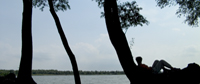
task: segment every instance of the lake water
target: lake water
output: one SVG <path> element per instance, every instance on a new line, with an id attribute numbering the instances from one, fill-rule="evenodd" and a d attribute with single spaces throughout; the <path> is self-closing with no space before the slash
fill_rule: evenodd
<path id="1" fill-rule="evenodd" d="M 81 83 L 84 84 L 130 84 L 130 83 L 126 77 L 125 75 L 83 75 L 79 76 L 81 77 Z M 74 80 L 74 76 L 72 75 L 61 75 L 57 76 L 58 75 L 54 76 L 33 76 L 33 78 L 37 84 L 75 84 Z"/>

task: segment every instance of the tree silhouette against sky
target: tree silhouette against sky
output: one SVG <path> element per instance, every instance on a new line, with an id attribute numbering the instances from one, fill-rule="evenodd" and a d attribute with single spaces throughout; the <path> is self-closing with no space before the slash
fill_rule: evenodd
<path id="1" fill-rule="evenodd" d="M 32 41 L 32 0 L 23 0 L 23 9 L 22 26 L 22 44 L 21 55 L 21 59 L 20 63 L 19 70 L 17 78 L 17 84 L 36 84 L 32 77 L 32 54 L 33 56 L 32 52 L 33 54 Z"/>
<path id="2" fill-rule="evenodd" d="M 55 12 L 53 5 L 52 0 L 48 0 L 50 8 L 50 11 L 54 19 L 59 33 L 63 44 L 66 51 L 70 59 L 72 66 L 74 74 L 75 80 L 75 84 L 81 84 L 81 82 L 78 68 L 75 56 L 74 55 L 70 48 L 66 38 L 63 30 L 58 17 L 56 13 Z"/>
<path id="3" fill-rule="evenodd" d="M 75 56 L 74 55 L 70 48 L 65 35 L 60 22 L 58 17 L 56 13 L 54 12 L 56 11 L 60 11 L 58 10 L 66 11 L 64 10 L 70 9 L 70 7 L 67 0 L 33 0 L 33 6 L 36 7 L 40 7 L 40 8 L 43 12 L 43 9 L 47 6 L 51 7 L 50 8 L 50 11 L 55 21 L 58 31 L 59 34 L 62 41 L 64 47 L 70 59 L 72 65 L 73 73 L 74 71 L 75 83 L 77 84 L 81 84 L 81 82 L 78 68 Z"/>
<path id="4" fill-rule="evenodd" d="M 33 50 L 32 45 L 32 10 L 32 5 L 36 7 L 40 7 L 42 2 L 42 6 L 41 10 L 46 6 L 45 2 L 47 2 L 47 0 L 23 0 L 23 6 L 24 6 L 22 22 L 22 49 L 21 54 L 22 52 L 21 59 L 18 76 L 17 77 L 17 83 L 22 84 L 26 83 L 29 84 L 35 84 L 35 83 L 32 77 L 32 54 Z M 56 11 L 61 10 L 63 11 L 69 8 L 68 2 L 65 0 L 49 0 L 50 3 L 48 4 L 52 4 L 50 6 L 50 10 L 55 20 L 58 30 L 58 31 L 60 35 L 64 46 L 70 58 L 72 65 L 75 76 L 75 80 L 76 84 L 80 84 L 80 78 L 77 65 L 75 58 L 75 57 L 70 49 L 63 31 L 58 18 L 54 10 L 54 7 Z"/>
<path id="5" fill-rule="evenodd" d="M 135 77 L 134 73 L 137 71 L 135 71 L 136 69 L 136 65 L 133 60 L 133 57 L 129 48 L 127 40 L 123 31 L 122 30 L 120 23 L 119 17 L 118 14 L 117 4 L 116 0 L 105 0 L 104 5 L 105 18 L 107 29 L 110 39 L 111 42 L 116 51 L 117 54 L 122 67 L 126 75 L 131 83 L 135 82 L 133 81 Z"/>
<path id="6" fill-rule="evenodd" d="M 97 3 L 98 1 L 99 8 L 104 7 L 104 11 L 103 16 L 105 16 L 105 20 L 107 28 L 108 33 L 112 44 L 115 49 L 118 56 L 118 58 L 123 69 L 126 75 L 131 83 L 138 83 L 137 81 L 138 73 L 136 65 L 133 60 L 133 57 L 131 52 L 125 35 L 126 31 L 125 32 L 124 34 L 123 29 L 127 30 L 129 27 L 134 26 L 140 25 L 141 26 L 144 24 L 148 24 L 149 22 L 138 12 L 143 8 L 141 8 L 137 6 L 135 1 L 131 2 L 119 3 L 118 5 L 116 0 L 96 0 Z"/>

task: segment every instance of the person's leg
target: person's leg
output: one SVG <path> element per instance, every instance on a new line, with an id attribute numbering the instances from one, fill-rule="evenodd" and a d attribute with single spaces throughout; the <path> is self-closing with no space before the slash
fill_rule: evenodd
<path id="1" fill-rule="evenodd" d="M 157 60 L 155 60 L 152 66 L 153 73 L 157 73 L 161 70 L 162 66 L 162 62 L 161 62 Z"/>
<path id="2" fill-rule="evenodd" d="M 163 68 L 164 66 L 169 68 L 172 69 L 173 68 L 169 63 L 164 60 L 160 60 L 160 63 L 161 61 Z"/>
<path id="3" fill-rule="evenodd" d="M 155 60 L 152 66 L 153 67 L 155 67 L 159 61 L 157 60 Z"/>
<path id="4" fill-rule="evenodd" d="M 173 67 L 168 63 L 164 60 L 159 60 L 161 61 L 156 60 L 153 65 L 152 68 L 155 73 L 158 73 L 163 67 L 164 69 L 164 66 L 169 68 L 172 69 Z"/>

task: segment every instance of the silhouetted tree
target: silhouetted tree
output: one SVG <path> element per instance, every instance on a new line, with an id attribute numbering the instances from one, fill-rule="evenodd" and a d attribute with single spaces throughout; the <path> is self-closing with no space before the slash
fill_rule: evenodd
<path id="1" fill-rule="evenodd" d="M 17 78 L 17 84 L 36 84 L 32 78 L 31 74 L 32 74 L 32 46 L 32 24 L 31 26 L 32 22 L 32 0 L 23 0 L 23 9 L 22 26 L 22 45 L 21 56 L 21 60 L 20 64 L 19 71 Z"/>
<path id="2" fill-rule="evenodd" d="M 75 79 L 75 83 L 77 84 L 81 84 L 80 76 L 79 73 L 77 63 L 74 55 L 70 48 L 64 33 L 58 17 L 56 13 L 54 12 L 60 10 L 63 10 L 61 11 L 68 10 L 66 9 L 71 7 L 68 5 L 68 1 L 64 0 L 48 0 L 49 3 L 50 11 L 55 21 L 57 28 L 63 44 L 66 51 L 70 59 L 72 66 L 74 74 Z M 38 7 L 42 7 L 39 9 L 44 10 L 42 9 L 46 6 L 48 6 L 47 1 L 47 0 L 34 0 L 33 2 L 33 6 Z"/>
<path id="3" fill-rule="evenodd" d="M 198 26 L 199 21 L 198 20 L 200 17 L 200 0 L 156 0 L 158 6 L 162 8 L 166 7 L 167 6 L 172 6 L 179 5 L 179 7 L 177 11 L 176 12 L 176 13 L 178 16 L 179 17 L 183 16 L 181 15 L 186 16 L 186 18 L 184 22 L 186 23 L 187 21 L 188 25 L 193 26 Z"/>
<path id="4" fill-rule="evenodd" d="M 108 32 L 111 42 L 113 45 L 115 49 L 117 54 L 122 67 L 126 75 L 130 81 L 132 83 L 137 81 L 136 77 L 137 69 L 136 65 L 133 60 L 133 57 L 130 50 L 126 37 L 123 31 L 122 30 L 121 24 L 120 21 L 118 12 L 118 8 L 116 0 L 105 0 L 104 5 L 105 19 L 107 27 Z"/>
<path id="5" fill-rule="evenodd" d="M 70 48 L 64 33 L 62 29 L 62 27 L 60 23 L 59 19 L 56 13 L 55 13 L 53 5 L 52 0 L 48 0 L 50 8 L 50 11 L 54 19 L 59 33 L 63 44 L 66 51 L 67 52 L 71 62 L 74 73 L 75 79 L 75 83 L 77 84 L 81 84 L 81 82 L 78 69 L 77 63 L 74 55 Z"/>
<path id="6" fill-rule="evenodd" d="M 101 9 L 101 7 L 104 7 L 104 14 L 102 11 L 102 16 L 105 16 L 105 19 L 110 40 L 115 49 L 124 72 L 132 84 L 133 82 L 136 83 L 137 83 L 137 73 L 138 73 L 136 65 L 133 60 L 133 57 L 130 50 L 125 34 L 123 31 L 123 29 L 127 30 L 129 27 L 138 25 L 143 26 L 143 24 L 148 24 L 149 22 L 138 12 L 143 8 L 141 8 L 137 6 L 135 1 L 122 3 L 117 4 L 117 0 L 96 0 L 97 3 L 98 1 L 98 5 Z"/>

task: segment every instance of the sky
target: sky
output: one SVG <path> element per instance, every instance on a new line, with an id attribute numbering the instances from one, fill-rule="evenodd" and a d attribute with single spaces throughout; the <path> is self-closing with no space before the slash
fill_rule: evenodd
<path id="1" fill-rule="evenodd" d="M 167 7 L 163 9 L 156 6 L 156 2 L 153 0 L 136 0 L 139 7 L 144 8 L 139 12 L 151 23 L 148 25 L 133 27 L 129 28 L 126 34 L 127 40 L 130 44 L 131 39 L 134 38 L 134 43 L 131 49 L 133 55 L 134 61 L 136 56 L 143 56 L 143 63 L 151 67 L 154 61 L 163 59 L 170 63 L 173 67 L 182 68 L 187 67 L 187 64 L 195 62 L 195 63 L 200 64 L 200 27 L 191 27 L 184 23 L 185 17 L 178 18 L 175 13 L 178 7 L 177 6 Z M 103 9 L 98 8 L 97 3 L 91 0 L 69 0 L 69 2 L 71 9 L 64 12 L 61 11 L 57 12 L 62 26 L 70 46 L 70 47 L 75 55 L 78 65 L 79 70 L 104 70 L 108 71 L 113 70 L 122 70 L 120 63 L 119 63 L 117 55 L 109 39 L 104 18 L 100 18 Z M 73 70 L 68 56 L 63 46 L 54 21 L 49 11 L 48 6 L 42 11 L 37 8 L 33 8 L 32 23 L 33 51 L 33 69 L 46 69 L 69 70 Z M 11 69 L 18 70 L 21 56 L 21 35 L 22 15 L 23 7 L 22 0 L 0 0 L 0 65 L 0 69 Z M 121 0 L 122 2 L 126 0 Z"/>

